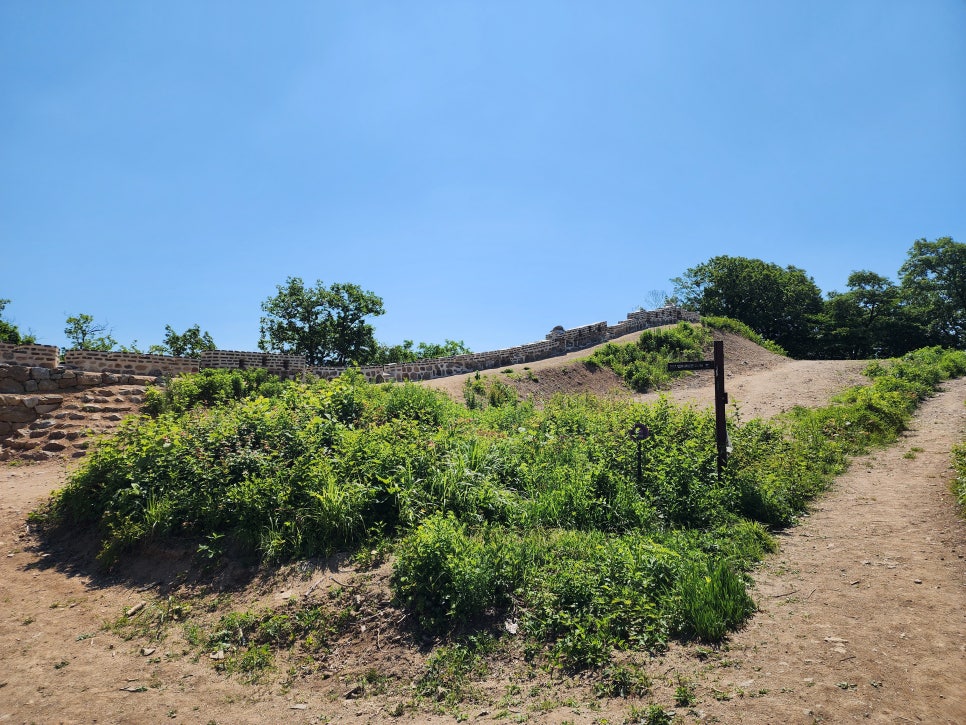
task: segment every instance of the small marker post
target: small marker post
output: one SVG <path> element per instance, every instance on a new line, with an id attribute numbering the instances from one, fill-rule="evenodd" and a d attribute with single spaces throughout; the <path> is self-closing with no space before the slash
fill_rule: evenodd
<path id="1" fill-rule="evenodd" d="M 644 424 L 639 422 L 634 425 L 630 430 L 628 434 L 631 439 L 637 441 L 637 484 L 640 485 L 642 481 L 642 447 L 643 441 L 650 437 L 651 433 L 648 427 Z"/>
<path id="2" fill-rule="evenodd" d="M 713 360 L 673 362 L 667 364 L 668 372 L 681 371 L 714 370 L 715 398 L 715 431 L 717 454 L 717 473 L 719 480 L 727 463 L 729 444 L 727 428 L 726 409 L 728 402 L 728 395 L 725 389 L 725 375 L 723 341 L 717 340 L 713 342 Z"/>

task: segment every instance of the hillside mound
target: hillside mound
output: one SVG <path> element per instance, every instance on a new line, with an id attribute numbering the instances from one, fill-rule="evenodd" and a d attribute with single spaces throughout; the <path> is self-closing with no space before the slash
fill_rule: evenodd
<path id="1" fill-rule="evenodd" d="M 751 417 L 768 417 L 798 405 L 812 406 L 825 404 L 830 396 L 846 387 L 868 383 L 862 374 L 866 361 L 800 361 L 778 355 L 745 338 L 730 332 L 715 330 L 712 338 L 724 342 L 726 384 L 732 404 L 738 405 L 743 413 Z M 653 402 L 664 395 L 678 402 L 704 407 L 713 405 L 713 376 L 710 371 L 686 374 L 673 380 L 667 388 L 643 394 L 635 394 L 613 370 L 589 365 L 586 361 L 598 346 L 559 357 L 509 367 L 480 374 L 499 380 L 514 389 L 521 398 L 539 404 L 557 394 L 589 393 L 594 395 L 623 397 L 640 402 Z M 454 400 L 462 401 L 466 381 L 478 374 L 472 373 L 428 381 L 422 384 L 447 392 Z M 636 333 L 611 341 L 620 344 L 635 342 L 641 333 Z M 706 355 L 711 359 L 710 345 Z"/>

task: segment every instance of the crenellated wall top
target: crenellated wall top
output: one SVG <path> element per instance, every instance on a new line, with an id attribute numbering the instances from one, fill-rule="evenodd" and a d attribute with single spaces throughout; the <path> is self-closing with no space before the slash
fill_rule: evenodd
<path id="1" fill-rule="evenodd" d="M 557 326 L 542 340 L 501 350 L 378 366 L 367 366 L 360 368 L 367 379 L 378 382 L 393 380 L 422 380 L 531 362 L 565 354 L 649 328 L 683 321 L 700 322 L 700 315 L 677 307 L 665 307 L 657 310 L 630 312 L 624 321 L 611 325 L 604 321 L 569 329 Z M 325 378 L 335 377 L 345 371 L 346 367 L 307 367 L 305 357 L 298 355 L 243 351 L 214 350 L 202 352 L 201 359 L 128 353 L 69 350 L 64 355 L 64 362 L 68 367 L 99 373 L 146 375 L 156 377 L 171 376 L 213 368 L 263 368 L 282 377 L 293 377 L 307 371 Z M 54 369 L 60 365 L 60 351 L 56 346 L 34 345 L 15 345 L 0 343 L 0 364 Z"/>

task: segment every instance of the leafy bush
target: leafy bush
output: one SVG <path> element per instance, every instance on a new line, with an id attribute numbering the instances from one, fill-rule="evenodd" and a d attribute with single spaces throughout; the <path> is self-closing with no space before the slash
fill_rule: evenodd
<path id="1" fill-rule="evenodd" d="M 446 515 L 436 514 L 426 519 L 399 547 L 392 583 L 398 600 L 415 612 L 424 626 L 436 628 L 445 623 L 463 622 L 479 617 L 495 600 L 494 584 L 495 574 L 481 538 L 469 535 L 465 526 L 459 523 L 452 514 Z"/>
<path id="2" fill-rule="evenodd" d="M 241 370 L 207 369 L 193 375 L 183 375 L 170 380 L 164 388 L 151 388 L 146 391 L 144 409 L 146 413 L 156 417 L 163 413 L 183 413 L 199 405 L 210 407 L 257 396 L 277 397 L 286 385 L 260 367 Z"/>
<path id="3" fill-rule="evenodd" d="M 681 322 L 673 328 L 644 331 L 636 343 L 622 344 L 608 343 L 595 351 L 589 359 L 592 364 L 608 367 L 621 377 L 637 392 L 645 392 L 666 383 L 671 377 L 666 364 L 672 360 L 696 360 L 702 357 L 704 349 L 711 340 L 710 333 L 705 329 L 686 322 Z"/>
<path id="4" fill-rule="evenodd" d="M 786 350 L 773 341 L 764 338 L 743 322 L 727 317 L 708 316 L 701 319 L 702 324 L 710 329 L 731 332 L 745 338 L 778 355 L 787 356 Z"/>

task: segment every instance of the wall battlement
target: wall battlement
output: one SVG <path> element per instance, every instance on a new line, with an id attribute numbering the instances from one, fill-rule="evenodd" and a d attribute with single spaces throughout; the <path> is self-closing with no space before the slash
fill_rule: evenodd
<path id="1" fill-rule="evenodd" d="M 425 380 L 532 362 L 562 355 L 650 328 L 684 321 L 700 323 L 699 314 L 674 307 L 665 307 L 657 310 L 630 312 L 625 320 L 613 325 L 601 322 L 570 329 L 556 327 L 542 340 L 502 350 L 359 368 L 366 379 L 375 382 Z M 64 368 L 98 374 L 117 374 L 147 376 L 158 378 L 214 368 L 230 369 L 263 368 L 281 377 L 298 377 L 307 373 L 329 380 L 345 371 L 346 367 L 309 367 L 303 356 L 286 354 L 216 350 L 203 352 L 200 359 L 157 355 L 69 350 L 64 353 Z M 59 370 L 59 350 L 56 346 L 34 345 L 15 345 L 0 343 L 0 365 Z"/>

